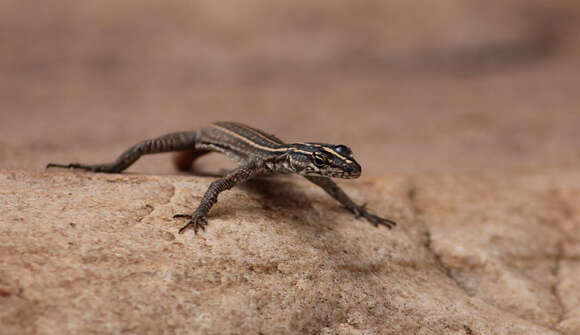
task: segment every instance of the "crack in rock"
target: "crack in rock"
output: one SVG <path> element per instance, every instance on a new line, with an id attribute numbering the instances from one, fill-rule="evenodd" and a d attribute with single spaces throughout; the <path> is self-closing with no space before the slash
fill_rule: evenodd
<path id="1" fill-rule="evenodd" d="M 472 297 L 474 295 L 469 292 L 467 288 L 462 285 L 452 274 L 452 269 L 444 263 L 440 255 L 433 249 L 432 244 L 432 236 L 431 231 L 428 225 L 420 218 L 422 214 L 421 209 L 417 205 L 416 201 L 417 191 L 417 186 L 415 182 L 411 181 L 410 190 L 409 188 L 408 196 L 410 203 L 412 211 L 417 222 L 420 222 L 423 227 L 425 236 L 425 242 L 424 244 L 426 248 L 433 256 L 437 265 L 448 278 L 461 290 L 468 296 Z"/>
<path id="2" fill-rule="evenodd" d="M 145 215 L 137 220 L 140 223 L 149 218 L 152 217 L 159 207 L 172 203 L 173 200 L 176 195 L 176 188 L 174 184 L 172 183 L 163 183 L 165 184 L 160 184 L 160 186 L 168 185 L 171 189 L 170 193 L 172 193 L 167 197 L 167 201 L 160 203 L 156 206 L 154 208 L 154 206 L 150 204 L 146 204 L 146 208 L 150 209 L 148 214 Z"/>
<path id="3" fill-rule="evenodd" d="M 572 257 L 565 255 L 565 245 L 570 239 L 567 230 L 562 227 L 564 226 L 555 224 L 556 228 L 562 236 L 558 242 L 556 247 L 557 249 L 556 254 L 554 257 L 554 264 L 552 270 L 552 274 L 554 277 L 554 283 L 551 285 L 550 290 L 556 301 L 560 310 L 557 321 L 554 323 L 553 328 L 557 328 L 560 324 L 566 320 L 567 309 L 558 288 L 562 281 L 560 277 L 562 261 L 567 260 L 576 260 L 580 258 Z M 558 193 L 557 197 L 550 198 L 556 201 L 558 205 L 557 208 L 561 213 L 564 220 L 574 220 L 574 208 Z"/>
<path id="4" fill-rule="evenodd" d="M 442 270 L 449 279 L 455 283 L 457 287 L 463 291 L 468 296 L 472 297 L 473 295 L 459 280 L 454 277 L 452 273 L 452 269 L 448 266 L 445 263 L 442 259 L 441 255 L 438 254 L 432 247 L 432 242 L 431 231 L 426 224 L 426 229 L 425 233 L 427 240 L 425 246 L 433 256 L 437 264 Z"/>
<path id="5" fill-rule="evenodd" d="M 146 208 L 148 212 L 143 216 L 137 219 L 136 221 L 140 223 L 146 218 L 149 217 L 154 210 L 154 207 L 152 205 L 148 204 L 147 203 L 144 207 Z"/>
<path id="6" fill-rule="evenodd" d="M 560 283 L 559 275 L 560 273 L 561 263 L 563 259 L 564 251 L 564 242 L 560 241 L 557 246 L 557 253 L 555 257 L 554 264 L 552 272 L 555 278 L 554 284 L 550 287 L 550 293 L 554 296 L 560 310 L 560 312 L 556 321 L 553 326 L 555 328 L 563 321 L 565 316 L 566 312 L 565 306 L 560 295 L 558 291 L 558 287 Z"/>
<path id="7" fill-rule="evenodd" d="M 417 196 L 418 188 L 415 182 L 412 182 L 408 195 L 412 211 L 417 221 L 423 226 L 426 239 L 424 243 L 425 247 L 433 256 L 437 264 L 445 275 L 460 289 L 468 296 L 474 297 L 474 294 L 469 291 L 453 274 L 452 269 L 443 261 L 442 256 L 435 251 L 433 247 L 433 241 L 431 229 L 421 216 L 423 212 L 417 203 Z M 558 289 L 561 282 L 560 277 L 561 263 L 566 257 L 564 254 L 564 245 L 565 237 L 557 243 L 557 251 L 555 256 L 553 256 L 554 262 L 552 269 L 552 274 L 555 278 L 554 282 L 550 287 L 550 293 L 554 296 L 560 312 L 558 313 L 556 322 L 547 328 L 560 333 L 557 328 L 560 323 L 565 320 L 566 310 L 564 303 Z M 484 299 L 481 300 L 486 303 L 505 312 L 512 314 L 512 312 L 494 304 Z M 538 324 L 531 320 L 523 319 L 527 321 L 542 327 L 546 327 L 546 325 Z M 516 314 L 514 316 L 519 318 Z"/>

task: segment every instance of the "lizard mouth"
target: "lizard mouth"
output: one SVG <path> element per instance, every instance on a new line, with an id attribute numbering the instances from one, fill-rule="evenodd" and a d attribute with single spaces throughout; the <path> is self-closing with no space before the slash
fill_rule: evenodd
<path id="1" fill-rule="evenodd" d="M 335 170 L 333 171 L 326 171 L 314 172 L 304 173 L 304 175 L 308 175 L 326 177 L 334 178 L 349 179 L 353 179 L 357 178 L 361 176 L 360 170 L 351 171 L 341 170 Z"/>
<path id="2" fill-rule="evenodd" d="M 342 173 L 336 176 L 336 177 L 341 178 L 348 179 L 352 179 L 359 178 L 360 176 L 360 172 L 356 173 Z"/>
<path id="3" fill-rule="evenodd" d="M 361 173 L 361 167 L 358 163 L 354 162 L 353 163 L 353 164 L 348 165 L 343 168 L 344 173 L 343 171 L 341 178 L 344 178 L 351 179 L 360 177 Z"/>

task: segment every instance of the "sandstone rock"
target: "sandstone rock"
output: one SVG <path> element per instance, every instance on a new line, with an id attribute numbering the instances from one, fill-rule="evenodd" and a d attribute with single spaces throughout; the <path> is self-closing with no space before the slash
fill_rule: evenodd
<path id="1" fill-rule="evenodd" d="M 580 292 L 578 288 L 580 237 L 580 177 L 579 173 L 489 176 L 393 176 L 342 183 L 356 201 L 368 201 L 372 210 L 399 221 L 394 230 L 373 227 L 354 218 L 320 190 L 299 178 L 272 178 L 256 180 L 221 195 L 206 232 L 176 235 L 179 223 L 171 215 L 192 210 L 212 178 L 181 176 L 109 175 L 71 172 L 27 172 L 19 170 L 2 170 L 0 176 L 0 319 L 3 334 L 141 333 L 264 334 L 304 333 L 341 334 L 575 334 L 580 333 Z"/>

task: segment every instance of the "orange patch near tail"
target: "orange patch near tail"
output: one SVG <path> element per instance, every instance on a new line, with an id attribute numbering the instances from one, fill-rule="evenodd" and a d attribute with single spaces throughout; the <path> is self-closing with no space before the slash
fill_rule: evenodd
<path id="1" fill-rule="evenodd" d="M 193 161 L 199 157 L 210 152 L 209 150 L 188 150 L 184 151 L 177 152 L 173 157 L 173 161 L 176 167 L 179 171 L 186 172 L 192 172 L 192 167 Z"/>

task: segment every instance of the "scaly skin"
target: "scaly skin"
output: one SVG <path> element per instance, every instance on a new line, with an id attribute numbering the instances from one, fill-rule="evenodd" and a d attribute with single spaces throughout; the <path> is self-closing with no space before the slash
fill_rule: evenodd
<path id="1" fill-rule="evenodd" d="M 126 169 L 143 155 L 175 151 L 182 151 L 176 161 L 178 169 L 185 170 L 191 166 L 192 161 L 200 156 L 213 151 L 221 152 L 237 162 L 240 166 L 223 177 L 211 183 L 196 210 L 191 215 L 179 214 L 173 218 L 188 218 L 189 222 L 179 230 L 179 234 L 191 227 L 196 234 L 200 229 L 205 230 L 208 212 L 216 202 L 220 193 L 257 176 L 274 173 L 299 174 L 320 187 L 354 214 L 358 218 L 364 218 L 376 227 L 381 225 L 390 229 L 397 224 L 393 221 L 368 213 L 364 205 L 356 205 L 331 178 L 358 178 L 361 173 L 361 167 L 353 158 L 351 150 L 347 146 L 322 143 L 296 143 L 286 144 L 276 137 L 257 129 L 233 122 L 218 122 L 194 131 L 173 133 L 138 143 L 125 151 L 112 163 L 89 165 L 77 163 L 63 164 L 48 163 L 47 168 L 53 167 L 79 169 L 93 172 L 118 173 Z"/>

